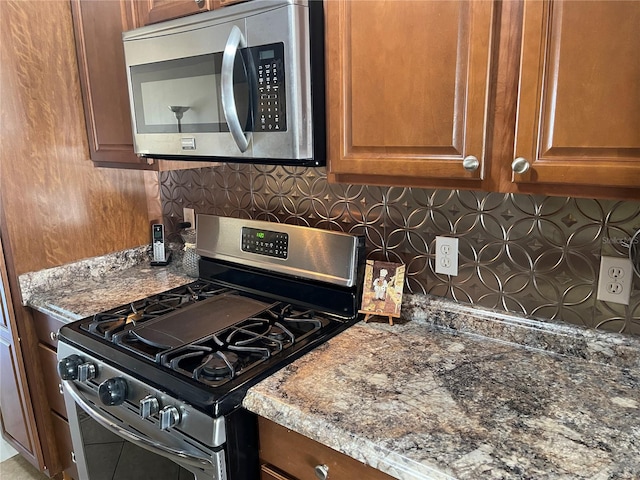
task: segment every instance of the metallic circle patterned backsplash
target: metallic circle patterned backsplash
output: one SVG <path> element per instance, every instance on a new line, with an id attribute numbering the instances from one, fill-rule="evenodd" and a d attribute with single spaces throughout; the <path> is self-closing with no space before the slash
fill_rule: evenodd
<path id="1" fill-rule="evenodd" d="M 629 306 L 597 301 L 596 294 L 600 255 L 623 256 L 628 253 L 625 244 L 640 227 L 640 202 L 565 198 L 466 191 L 328 184 L 325 168 L 284 167 L 226 164 L 209 168 L 160 172 L 160 190 L 165 226 L 175 240 L 184 207 L 193 207 L 196 212 L 273 221 L 362 234 L 366 236 L 368 258 L 406 263 L 405 293 L 427 293 L 481 306 L 514 312 L 545 320 L 556 319 L 595 328 L 640 335 L 640 278 L 635 278 Z M 451 277 L 434 273 L 435 235 L 456 236 L 459 240 L 459 276 Z"/>

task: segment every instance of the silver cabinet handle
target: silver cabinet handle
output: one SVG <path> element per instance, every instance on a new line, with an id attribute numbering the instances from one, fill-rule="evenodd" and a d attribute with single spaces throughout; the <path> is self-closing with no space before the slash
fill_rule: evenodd
<path id="1" fill-rule="evenodd" d="M 241 152 L 245 152 L 248 148 L 251 137 L 251 132 L 244 133 L 237 112 L 233 87 L 233 78 L 234 62 L 239 48 L 246 48 L 246 42 L 239 28 L 234 25 L 226 43 L 223 55 L 221 74 L 221 96 L 223 111 L 228 126 L 233 138 Z"/>
<path id="2" fill-rule="evenodd" d="M 51 331 L 49 337 L 50 335 L 50 339 L 55 342 L 56 341 L 57 341 L 58 336 L 57 332 Z"/>
<path id="3" fill-rule="evenodd" d="M 471 172 L 477 170 L 480 165 L 478 158 L 472 155 L 468 155 L 470 156 L 466 156 L 463 160 L 463 168 L 466 170 Z"/>
<path id="4" fill-rule="evenodd" d="M 200 8 L 202 8 L 204 6 L 205 2 L 204 0 L 195 0 L 196 5 Z"/>
<path id="5" fill-rule="evenodd" d="M 512 170 L 513 172 L 518 174 L 522 174 L 528 171 L 530 167 L 530 164 L 528 160 L 523 157 L 518 157 L 513 161 L 512 166 Z"/>
<path id="6" fill-rule="evenodd" d="M 314 469 L 316 477 L 320 480 L 327 480 L 329 467 L 327 465 L 323 464 L 321 465 L 316 465 Z"/>

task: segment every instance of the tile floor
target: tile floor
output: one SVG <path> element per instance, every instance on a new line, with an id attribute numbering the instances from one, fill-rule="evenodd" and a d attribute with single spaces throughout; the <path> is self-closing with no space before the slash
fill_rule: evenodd
<path id="1" fill-rule="evenodd" d="M 5 480 L 51 480 L 47 476 L 43 474 L 34 467 L 20 455 L 16 455 L 0 463 L 0 479 Z"/>

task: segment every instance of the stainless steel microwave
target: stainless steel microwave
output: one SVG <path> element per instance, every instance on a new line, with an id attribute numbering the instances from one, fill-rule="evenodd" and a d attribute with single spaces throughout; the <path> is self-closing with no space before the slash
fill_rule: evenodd
<path id="1" fill-rule="evenodd" d="M 321 0 L 253 0 L 248 2 L 140 28 L 123 33 L 135 152 L 142 157 L 172 159 L 190 159 L 252 163 L 319 166 L 325 164 L 324 51 L 323 8 Z"/>

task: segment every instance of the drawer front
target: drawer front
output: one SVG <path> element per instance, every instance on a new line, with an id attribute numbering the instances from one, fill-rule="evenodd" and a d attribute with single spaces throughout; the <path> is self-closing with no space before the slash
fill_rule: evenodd
<path id="1" fill-rule="evenodd" d="M 264 465 L 264 463 L 261 467 L 261 471 L 260 480 L 297 480 L 293 478 L 283 474 L 277 471 L 269 465 Z"/>
<path id="2" fill-rule="evenodd" d="M 67 416 L 64 401 L 64 397 L 60 392 L 60 379 L 57 370 L 57 363 L 56 352 L 42 344 L 38 344 L 38 350 L 45 386 L 47 398 L 49 402 L 50 408 L 62 417 L 66 419 Z"/>
<path id="3" fill-rule="evenodd" d="M 40 342 L 48 345 L 56 351 L 58 343 L 57 336 L 58 331 L 65 323 L 62 321 L 38 311 L 32 310 L 34 320 L 34 324 L 37 336 Z"/>
<path id="4" fill-rule="evenodd" d="M 54 412 L 51 413 L 53 427 L 60 460 L 62 467 L 67 475 L 74 479 L 79 479 L 75 463 L 73 461 L 73 450 L 69 426 L 66 420 L 61 417 Z"/>
<path id="5" fill-rule="evenodd" d="M 315 441 L 283 427 L 269 420 L 259 417 L 260 455 L 261 461 L 274 466 L 287 474 L 300 480 L 317 480 L 314 467 L 325 464 L 328 468 L 328 479 L 339 480 L 361 479 L 374 480 L 390 480 L 392 477 Z M 264 476 L 263 479 L 275 479 L 279 480 L 286 477 L 272 475 L 276 473 L 267 467 L 267 471 L 273 476 Z"/>

